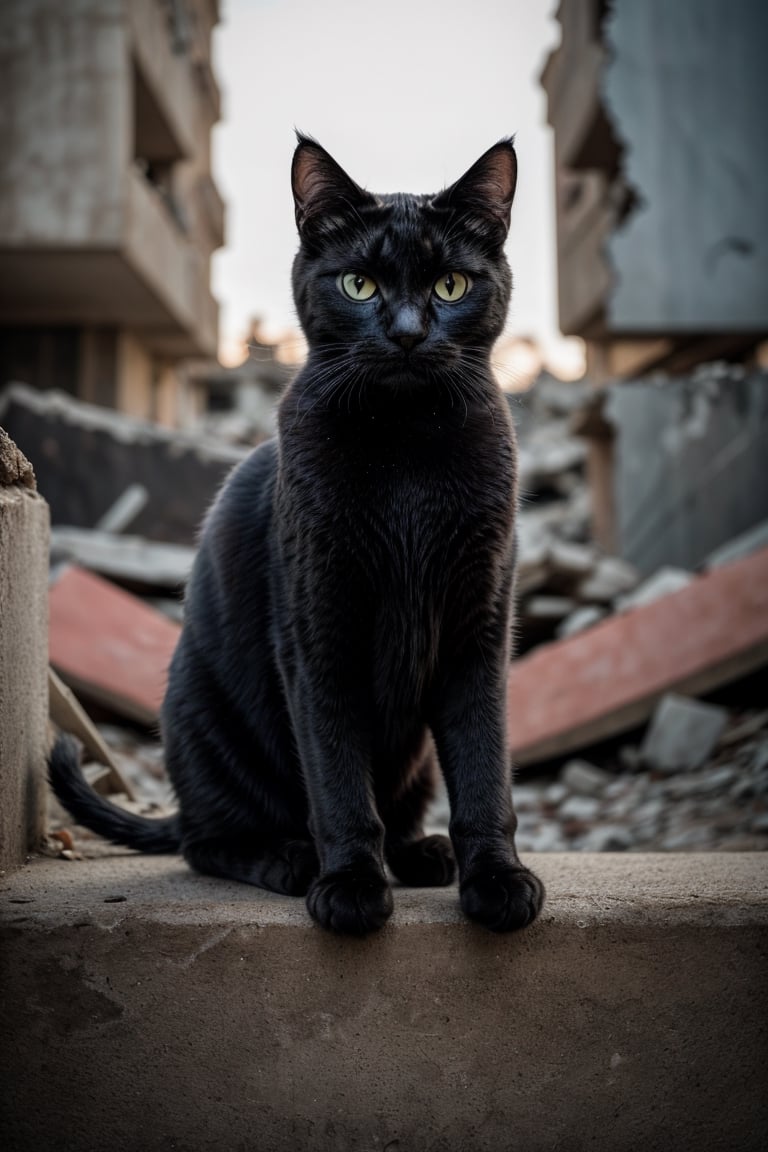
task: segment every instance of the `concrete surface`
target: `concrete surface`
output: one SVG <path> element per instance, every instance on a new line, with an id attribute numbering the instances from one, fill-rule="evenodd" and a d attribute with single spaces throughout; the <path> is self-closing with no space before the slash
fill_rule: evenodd
<path id="1" fill-rule="evenodd" d="M 25 482 L 5 486 L 0 481 L 0 871 L 20 866 L 30 846 L 37 843 L 42 833 L 45 795 L 44 775 L 47 746 L 48 692 L 47 685 L 48 651 L 48 549 L 49 517 L 46 502 Z"/>
<path id="2" fill-rule="evenodd" d="M 768 1120 L 765 1071 L 768 1066 L 768 854 L 649 856 L 542 855 L 534 861 L 550 892 L 541 920 L 523 934 L 500 938 L 468 924 L 459 915 L 455 890 L 396 891 L 394 920 L 380 934 L 363 941 L 338 939 L 311 925 L 301 902 L 190 874 L 179 860 L 116 855 L 91 862 L 36 861 L 0 884 L 1 1083 L 5 1150 L 218 1151 L 383 1150 L 390 1152 L 607 1149 L 669 1152 L 763 1149 Z"/>

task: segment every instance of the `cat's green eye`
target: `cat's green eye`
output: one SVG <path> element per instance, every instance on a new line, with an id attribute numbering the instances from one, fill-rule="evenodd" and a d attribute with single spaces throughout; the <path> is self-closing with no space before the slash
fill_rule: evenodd
<path id="1" fill-rule="evenodd" d="M 377 292 L 377 286 L 374 280 L 362 273 L 344 273 L 339 280 L 343 293 L 352 300 L 358 302 L 365 302 L 371 299 Z"/>
<path id="2" fill-rule="evenodd" d="M 449 272 L 440 276 L 434 285 L 434 292 L 442 301 L 453 303 L 465 296 L 470 287 L 470 280 L 460 272 Z"/>

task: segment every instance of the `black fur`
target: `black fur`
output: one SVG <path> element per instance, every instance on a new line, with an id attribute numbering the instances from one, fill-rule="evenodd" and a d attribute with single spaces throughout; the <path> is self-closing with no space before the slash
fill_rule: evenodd
<path id="1" fill-rule="evenodd" d="M 507 406 L 490 372 L 490 351 L 504 324 L 511 284 L 503 249 L 517 174 L 511 140 L 492 147 L 454 186 L 435 196 L 371 195 L 356 185 L 315 141 L 300 136 L 291 171 L 301 245 L 292 273 L 296 305 L 309 345 L 309 358 L 280 405 L 278 438 L 257 448 L 231 475 L 208 517 L 188 590 L 183 632 L 173 661 L 162 717 L 168 769 L 178 797 L 179 815 L 152 835 L 148 821 L 122 815 L 79 782 L 72 745 L 60 745 L 51 763 L 52 786 L 78 819 L 116 841 L 152 852 L 179 847 L 194 869 L 304 896 L 313 917 L 325 927 L 361 935 L 384 924 L 393 907 L 384 864 L 406 885 L 445 885 L 459 868 L 461 903 L 467 915 L 499 932 L 532 922 L 543 901 L 543 886 L 516 858 L 505 714 L 514 559 L 515 447 Z M 436 749 L 452 803 L 451 837 L 424 836 L 422 822 L 437 767 Z M 372 278 L 379 290 L 365 303 L 350 300 L 339 281 L 348 271 Z M 444 303 L 432 288 L 449 271 L 470 278 L 464 298 Z"/>

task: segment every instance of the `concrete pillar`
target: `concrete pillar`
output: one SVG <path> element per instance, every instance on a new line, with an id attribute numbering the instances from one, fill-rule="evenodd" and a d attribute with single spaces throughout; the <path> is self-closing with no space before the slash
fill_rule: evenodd
<path id="1" fill-rule="evenodd" d="M 48 737 L 48 702 L 47 679 L 48 653 L 48 567 L 49 527 L 48 505 L 36 491 L 33 469 L 5 432 L 0 428 L 0 872 L 22 865 L 28 849 L 38 842 L 43 832 L 45 791 L 45 765 Z"/>

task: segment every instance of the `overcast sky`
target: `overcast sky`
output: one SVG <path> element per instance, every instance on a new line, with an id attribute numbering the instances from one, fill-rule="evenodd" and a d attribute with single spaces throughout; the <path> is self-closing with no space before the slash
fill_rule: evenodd
<path id="1" fill-rule="evenodd" d="M 221 304 L 222 352 L 231 358 L 252 316 L 261 315 L 273 331 L 297 324 L 290 294 L 290 266 L 297 245 L 289 176 L 295 126 L 317 138 L 360 184 L 374 191 L 432 192 L 454 181 L 497 139 L 515 132 L 519 161 L 519 180 L 508 250 L 516 282 L 509 331 L 522 335 L 532 334 L 550 348 L 557 344 L 552 135 L 546 124 L 546 100 L 537 80 L 550 50 L 558 42 L 559 28 L 553 15 L 557 0 L 342 0 L 222 0 L 222 21 L 215 34 L 215 66 L 223 97 L 223 119 L 214 132 L 214 172 L 227 205 L 227 244 L 214 258 L 213 289 Z"/>

